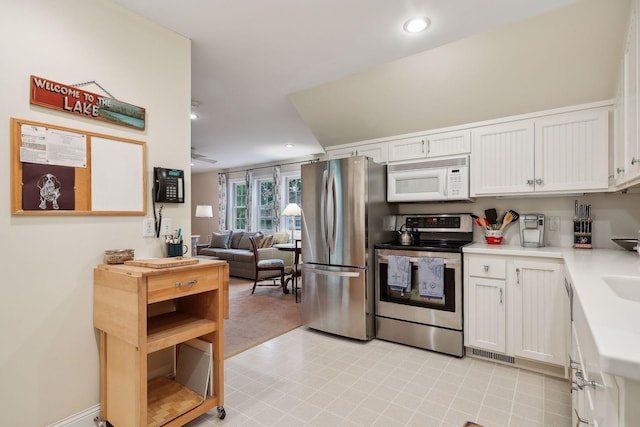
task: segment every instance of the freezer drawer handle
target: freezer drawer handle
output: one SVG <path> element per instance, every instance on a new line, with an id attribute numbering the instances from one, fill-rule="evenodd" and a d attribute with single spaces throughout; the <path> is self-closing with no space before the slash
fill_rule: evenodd
<path id="1" fill-rule="evenodd" d="M 342 272 L 328 271 L 318 270 L 313 273 L 329 276 L 351 277 L 359 277 L 361 273 L 359 272 Z"/>

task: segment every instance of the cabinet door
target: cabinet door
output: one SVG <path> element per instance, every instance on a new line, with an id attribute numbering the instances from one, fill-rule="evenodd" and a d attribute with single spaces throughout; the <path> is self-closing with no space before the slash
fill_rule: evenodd
<path id="1" fill-rule="evenodd" d="M 551 116 L 535 120 L 535 193 L 542 192 L 575 191 L 604 189 L 608 188 L 608 111 L 584 111 Z"/>
<path id="2" fill-rule="evenodd" d="M 464 130 L 462 131 L 448 132 L 430 135 L 427 138 L 427 148 L 426 153 L 427 157 L 449 156 L 450 155 L 466 154 L 470 152 L 471 146 L 471 130 Z"/>
<path id="3" fill-rule="evenodd" d="M 473 277 L 469 277 L 467 285 L 467 306 L 468 310 L 465 320 L 465 326 L 468 345 L 473 347 L 501 353 L 506 353 L 506 340 L 505 281 L 501 280 Z"/>
<path id="4" fill-rule="evenodd" d="M 350 157 L 355 155 L 355 150 L 352 146 L 347 148 L 329 149 L 326 150 L 326 153 L 327 159 L 338 159 Z"/>
<path id="5" fill-rule="evenodd" d="M 375 144 L 368 144 L 356 147 L 356 155 L 363 155 L 372 158 L 374 162 L 381 164 L 386 164 L 388 159 L 387 150 L 387 143 L 377 143 Z"/>
<path id="6" fill-rule="evenodd" d="M 326 150 L 327 159 L 338 159 L 361 155 L 367 156 L 372 158 L 374 162 L 381 164 L 387 163 L 387 145 L 384 143 L 377 143 L 375 144 L 365 144 L 358 146 L 353 146 L 344 148 L 330 149 Z"/>
<path id="7" fill-rule="evenodd" d="M 495 195 L 501 195 L 515 193 L 528 193 L 534 191 L 534 128 L 532 119 L 510 123 L 483 127 L 472 130 L 471 138 L 470 183 L 470 196 Z"/>
<path id="8" fill-rule="evenodd" d="M 422 159 L 426 157 L 427 155 L 426 137 L 422 136 L 417 137 L 405 138 L 388 142 L 388 161 L 390 162 L 407 160 Z"/>
<path id="9" fill-rule="evenodd" d="M 565 334 L 566 291 L 562 281 L 561 264 L 546 262 L 522 261 L 513 261 L 512 296 L 509 301 L 510 307 L 510 324 L 514 328 L 509 332 L 513 339 L 515 355 L 548 363 L 564 366 L 567 352 Z"/>
<path id="10" fill-rule="evenodd" d="M 640 168 L 638 148 L 639 122 L 638 115 L 639 111 L 638 106 L 638 79 L 639 75 L 638 62 L 638 17 L 637 2 L 634 2 L 635 6 L 632 10 L 629 23 L 623 63 L 624 83 L 623 82 L 624 115 L 625 167 L 625 181 L 636 177 L 640 175 Z"/>

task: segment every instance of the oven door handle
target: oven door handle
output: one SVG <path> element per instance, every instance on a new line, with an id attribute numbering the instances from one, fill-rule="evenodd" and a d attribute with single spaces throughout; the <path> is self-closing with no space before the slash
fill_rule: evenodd
<path id="1" fill-rule="evenodd" d="M 445 258 L 444 264 L 448 266 L 452 266 L 459 265 L 460 261 L 455 259 L 451 259 Z M 379 263 L 388 264 L 388 256 L 384 255 L 378 255 L 378 261 Z M 417 264 L 420 257 L 410 257 L 410 262 L 413 264 Z"/>

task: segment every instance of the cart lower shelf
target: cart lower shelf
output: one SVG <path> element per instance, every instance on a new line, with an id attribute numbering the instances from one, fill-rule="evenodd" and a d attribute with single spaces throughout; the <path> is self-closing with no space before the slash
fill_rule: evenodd
<path id="1" fill-rule="evenodd" d="M 163 425 L 198 406 L 204 401 L 203 397 L 178 383 L 166 377 L 158 377 L 148 382 L 147 401 L 148 405 L 147 412 L 147 427 L 158 427 Z"/>

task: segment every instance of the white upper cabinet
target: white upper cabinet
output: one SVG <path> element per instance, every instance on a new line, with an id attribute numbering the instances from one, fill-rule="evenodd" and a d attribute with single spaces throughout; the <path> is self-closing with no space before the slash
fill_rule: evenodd
<path id="1" fill-rule="evenodd" d="M 388 158 L 389 162 L 427 158 L 427 136 L 420 136 L 418 137 L 413 137 L 390 141 L 388 143 Z"/>
<path id="2" fill-rule="evenodd" d="M 533 179 L 534 173 L 534 127 L 532 119 L 510 123 L 488 126 L 474 129 L 471 136 L 470 187 L 471 196 L 492 195 L 497 195 L 513 193 L 529 193 L 534 191 Z"/>
<path id="3" fill-rule="evenodd" d="M 374 162 L 381 164 L 387 164 L 387 147 L 386 143 L 373 143 L 371 144 L 365 144 L 354 146 L 332 149 L 330 148 L 326 150 L 327 158 L 330 159 L 336 159 L 364 155 L 372 158 Z"/>
<path id="4" fill-rule="evenodd" d="M 390 141 L 388 143 L 388 158 L 389 162 L 403 161 L 463 154 L 470 153 L 470 130 L 446 132 L 429 135 L 406 138 Z"/>
<path id="5" fill-rule="evenodd" d="M 626 42 L 622 65 L 615 110 L 616 115 L 614 149 L 615 157 L 613 174 L 616 180 L 616 185 L 623 185 L 640 177 L 640 147 L 639 92 L 640 88 L 638 83 L 640 78 L 639 65 L 639 51 L 640 47 L 638 25 L 638 2 L 634 1 L 629 20 Z"/>
<path id="6" fill-rule="evenodd" d="M 586 110 L 477 128 L 472 133 L 471 178 L 471 196 L 541 193 L 561 194 L 565 192 L 586 191 L 600 191 L 608 189 L 608 112 L 603 110 Z"/>
<path id="7" fill-rule="evenodd" d="M 427 157 L 436 157 L 462 154 L 466 154 L 470 152 L 471 130 L 463 130 L 461 131 L 447 132 L 430 135 L 427 138 Z"/>
<path id="8" fill-rule="evenodd" d="M 551 116 L 535 120 L 535 192 L 551 192 L 591 190 L 606 190 L 608 186 L 608 111 L 584 111 Z"/>

